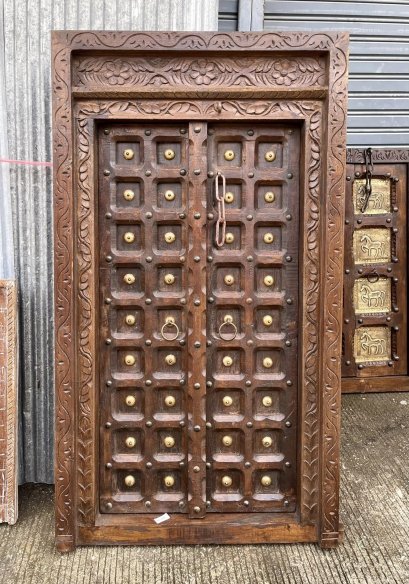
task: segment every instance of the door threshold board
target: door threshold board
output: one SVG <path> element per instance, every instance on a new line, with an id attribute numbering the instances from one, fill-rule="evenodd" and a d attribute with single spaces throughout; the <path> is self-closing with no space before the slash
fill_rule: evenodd
<path id="1" fill-rule="evenodd" d="M 191 519 L 187 516 L 173 515 L 167 522 L 158 525 L 154 523 L 154 518 L 159 514 L 151 514 L 142 516 L 132 515 L 99 516 L 96 527 L 79 527 L 78 538 L 78 545 L 85 544 L 103 545 L 114 544 L 162 545 L 167 544 L 237 544 L 312 542 L 318 541 L 318 531 L 316 525 L 300 525 L 298 518 L 294 515 L 272 513 L 230 514 L 215 514 L 211 513 L 202 519 Z"/>

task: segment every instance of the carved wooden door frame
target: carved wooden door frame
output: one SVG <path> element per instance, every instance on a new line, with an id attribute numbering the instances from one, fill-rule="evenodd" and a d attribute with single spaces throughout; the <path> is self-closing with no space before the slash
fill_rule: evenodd
<path id="1" fill-rule="evenodd" d="M 65 551 L 86 543 L 213 543 L 319 541 L 323 547 L 333 547 L 339 539 L 340 529 L 338 510 L 339 472 L 343 241 L 348 36 L 343 33 L 153 33 L 68 31 L 53 33 L 53 79 L 55 242 L 56 398 L 56 538 L 58 549 Z M 101 516 L 97 504 L 97 470 L 98 432 L 96 425 L 98 360 L 94 307 L 97 303 L 95 238 L 96 170 L 96 124 L 101 120 L 196 120 L 297 121 L 302 127 L 300 239 L 301 253 L 300 375 L 298 460 L 298 509 L 294 514 L 255 514 L 240 525 L 233 514 L 196 520 L 174 516 L 171 522 L 155 526 L 152 516 Z M 224 524 L 215 541 L 215 523 Z"/>

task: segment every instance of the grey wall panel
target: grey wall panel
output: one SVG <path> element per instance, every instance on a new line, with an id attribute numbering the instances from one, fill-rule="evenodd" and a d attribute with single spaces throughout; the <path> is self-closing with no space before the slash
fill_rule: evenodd
<path id="1" fill-rule="evenodd" d="M 51 141 L 50 63 L 50 31 L 54 29 L 169 30 L 217 30 L 217 0 L 58 0 L 32 0 L 25 2 L 14 0 L 4 0 L 4 42 L 0 50 L 4 52 L 6 86 L 8 150 L 10 158 L 31 161 L 50 161 L 52 156 Z M 10 181 L 15 242 L 15 255 L 20 297 L 20 337 L 21 341 L 20 368 L 21 397 L 20 482 L 53 482 L 53 419 L 54 413 L 53 356 L 52 186 L 50 168 L 25 165 L 10 165 Z"/>
<path id="2" fill-rule="evenodd" d="M 350 52 L 348 146 L 366 146 L 409 147 L 409 1 L 398 1 L 361 0 L 357 2 L 342 0 L 328 0 L 327 2 L 290 0 L 266 0 L 264 11 L 264 29 L 273 31 L 292 30 L 326 31 L 346 30 L 350 32 Z M 240 2 L 229 0 L 220 0 L 219 30 L 232 30 L 237 24 L 241 8 Z"/>
<path id="3" fill-rule="evenodd" d="M 238 22 L 239 0 L 220 0 L 219 5 L 218 26 L 218 30 L 223 31 L 234 31 L 238 30 Z"/>
<path id="4" fill-rule="evenodd" d="M 348 146 L 370 146 L 407 147 L 409 143 L 409 2 L 384 2 L 369 0 L 354 2 L 331 0 L 326 2 L 288 1 L 275 1 L 267 0 L 265 4 L 265 14 L 264 29 L 269 30 L 346 30 L 350 32 L 350 54 L 348 140 Z"/>

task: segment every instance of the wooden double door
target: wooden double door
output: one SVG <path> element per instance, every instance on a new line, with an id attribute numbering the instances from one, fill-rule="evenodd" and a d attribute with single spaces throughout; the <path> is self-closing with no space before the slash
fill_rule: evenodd
<path id="1" fill-rule="evenodd" d="M 297 511 L 297 433 L 299 282 L 299 202 L 300 130 L 298 125 L 273 123 L 104 123 L 98 130 L 99 305 L 96 309 L 99 334 L 99 509 L 102 514 L 182 513 L 199 520 L 209 513 L 292 512 Z"/>

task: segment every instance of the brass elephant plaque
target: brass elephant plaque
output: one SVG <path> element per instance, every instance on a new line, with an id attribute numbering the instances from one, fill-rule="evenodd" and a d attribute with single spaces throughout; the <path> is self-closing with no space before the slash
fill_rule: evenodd
<path id="1" fill-rule="evenodd" d="M 363 327 L 356 329 L 354 337 L 354 354 L 356 363 L 362 363 L 381 362 L 390 360 L 391 356 L 391 332 L 389 327 L 383 326 L 373 326 L 371 327 Z"/>
<path id="2" fill-rule="evenodd" d="M 364 214 L 369 215 L 373 215 L 389 213 L 391 209 L 391 180 L 383 178 L 372 178 L 372 189 L 371 194 L 368 199 L 367 205 L 364 211 Z M 365 186 L 365 179 L 356 179 L 353 184 L 353 191 L 354 213 L 359 214 L 363 212 L 362 210 L 365 204 L 366 199 Z"/>
<path id="3" fill-rule="evenodd" d="M 375 314 L 389 312 L 391 309 L 391 278 L 381 277 L 374 281 L 369 278 L 360 278 L 355 281 L 354 286 L 354 294 L 353 292 L 355 313 L 358 314 Z"/>
<path id="4" fill-rule="evenodd" d="M 354 259 L 356 264 L 386 263 L 391 261 L 391 231 L 387 228 L 377 228 L 375 227 L 356 230 L 353 235 L 353 247 Z"/>

